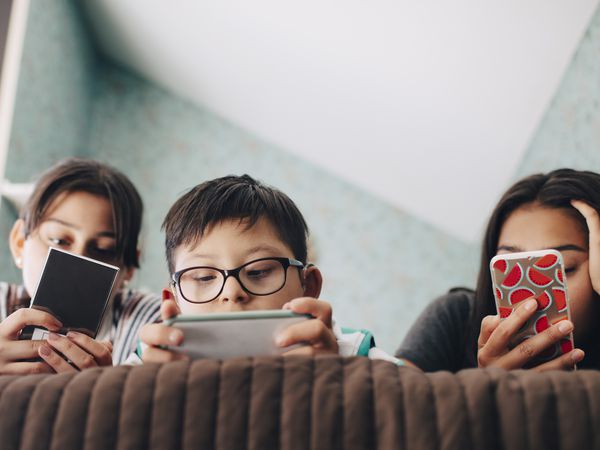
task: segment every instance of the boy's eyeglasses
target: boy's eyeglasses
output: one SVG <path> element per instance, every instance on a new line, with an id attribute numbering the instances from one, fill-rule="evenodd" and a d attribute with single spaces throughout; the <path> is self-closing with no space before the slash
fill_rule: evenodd
<path id="1" fill-rule="evenodd" d="M 191 267 L 175 272 L 172 276 L 172 285 L 177 286 L 180 294 L 186 301 L 197 304 L 210 302 L 216 299 L 222 292 L 227 278 L 231 276 L 237 280 L 244 291 L 252 295 L 263 296 L 272 294 L 282 289 L 286 283 L 288 266 L 304 268 L 304 264 L 294 259 L 279 257 L 257 259 L 246 263 L 234 269 L 227 270 L 206 266 Z"/>

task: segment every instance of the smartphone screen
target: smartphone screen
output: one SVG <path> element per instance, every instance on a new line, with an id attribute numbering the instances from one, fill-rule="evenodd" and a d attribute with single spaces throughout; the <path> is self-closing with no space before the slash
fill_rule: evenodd
<path id="1" fill-rule="evenodd" d="M 53 248 L 50 248 L 39 283 L 30 306 L 50 313 L 62 322 L 64 329 L 60 332 L 66 332 L 70 330 L 82 332 L 92 337 L 96 336 L 114 284 L 119 268 L 102 262 Z M 22 338 L 31 338 L 33 327 L 27 327 L 22 334 Z"/>
<path id="2" fill-rule="evenodd" d="M 221 358 L 250 356 L 273 355 L 292 349 L 292 347 L 280 348 L 275 343 L 274 338 L 277 333 L 289 326 L 313 318 L 307 315 L 296 314 L 288 310 L 262 310 L 228 313 L 216 313 L 197 316 L 179 316 L 165 321 L 165 325 L 181 328 L 184 334 L 184 341 L 182 345 L 171 349 L 189 355 L 192 359 L 203 358 Z"/>
<path id="3" fill-rule="evenodd" d="M 511 342 L 512 348 L 524 340 L 542 332 L 560 321 L 566 319 L 570 320 L 569 300 L 562 256 L 557 250 L 543 250 L 539 251 L 496 255 L 491 261 L 490 266 L 494 295 L 497 311 L 501 318 L 505 318 L 509 316 L 519 303 L 532 297 L 538 301 L 538 308 L 532 317 L 517 333 Z M 536 365 L 542 362 L 548 361 L 572 350 L 574 346 L 572 333 L 568 338 L 562 340 L 532 361 L 532 365 Z"/>

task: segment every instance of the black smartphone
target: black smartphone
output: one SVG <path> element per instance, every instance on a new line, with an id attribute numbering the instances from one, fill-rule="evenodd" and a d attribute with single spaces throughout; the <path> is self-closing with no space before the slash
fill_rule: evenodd
<path id="1" fill-rule="evenodd" d="M 48 312 L 62 322 L 64 328 L 59 332 L 77 331 L 95 338 L 101 323 L 103 315 L 111 295 L 119 268 L 102 262 L 54 248 L 50 248 L 47 257 L 36 291 L 32 299 L 30 307 Z M 28 326 L 21 331 L 20 339 L 45 339 L 48 333 L 46 329 L 32 326 Z"/>

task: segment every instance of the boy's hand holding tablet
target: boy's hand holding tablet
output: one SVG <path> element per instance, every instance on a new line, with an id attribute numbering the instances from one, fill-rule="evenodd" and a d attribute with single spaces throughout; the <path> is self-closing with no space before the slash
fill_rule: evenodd
<path id="1" fill-rule="evenodd" d="M 337 342 L 331 330 L 331 308 L 328 303 L 311 298 L 298 298 L 286 304 L 282 310 L 248 311 L 235 313 L 207 314 L 200 316 L 189 316 L 177 315 L 178 311 L 177 304 L 172 300 L 164 300 L 161 309 L 163 323 L 144 326 L 140 335 L 142 341 L 148 345 L 143 354 L 143 361 L 148 362 L 166 362 L 178 359 L 209 357 L 218 358 L 277 354 L 292 355 L 337 352 Z"/>

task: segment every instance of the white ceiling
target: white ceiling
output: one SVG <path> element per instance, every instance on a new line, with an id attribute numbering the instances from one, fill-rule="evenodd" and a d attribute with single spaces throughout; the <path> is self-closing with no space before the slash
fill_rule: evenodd
<path id="1" fill-rule="evenodd" d="M 510 181 L 600 0 L 495 0 L 345 1 L 217 0 L 85 0 L 86 6 L 103 49 L 113 58 L 176 94 L 209 108 L 258 135 L 310 161 L 466 241 L 478 240 L 486 215 Z"/>

